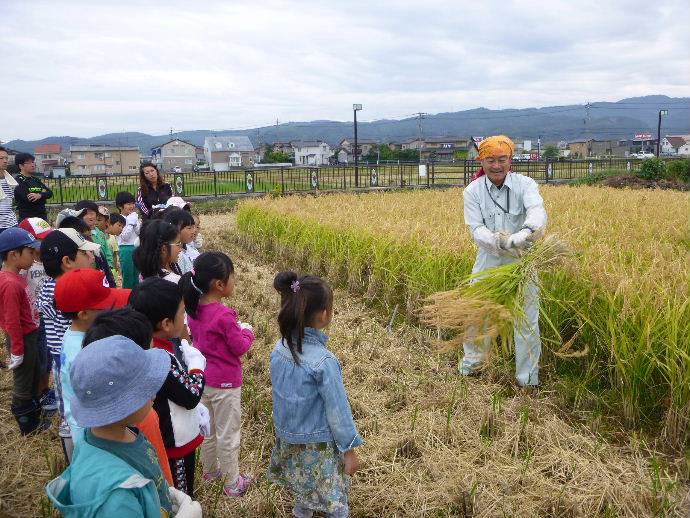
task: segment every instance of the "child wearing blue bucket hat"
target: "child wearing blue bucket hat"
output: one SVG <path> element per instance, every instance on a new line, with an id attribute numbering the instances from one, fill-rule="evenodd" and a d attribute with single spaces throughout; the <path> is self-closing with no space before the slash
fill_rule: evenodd
<path id="1" fill-rule="evenodd" d="M 128 338 L 118 335 L 94 341 L 79 352 L 70 369 L 73 390 L 72 411 L 78 424 L 85 428 L 82 439 L 75 447 L 72 463 L 60 476 L 49 483 L 46 490 L 54 506 L 66 517 L 108 517 L 113 516 L 162 517 L 173 516 L 189 518 L 201 516 L 201 506 L 185 494 L 169 487 L 161 471 L 154 448 L 134 426 L 143 419 L 152 407 L 152 400 L 165 381 L 170 369 L 170 358 L 166 352 L 158 349 L 145 350 Z"/>

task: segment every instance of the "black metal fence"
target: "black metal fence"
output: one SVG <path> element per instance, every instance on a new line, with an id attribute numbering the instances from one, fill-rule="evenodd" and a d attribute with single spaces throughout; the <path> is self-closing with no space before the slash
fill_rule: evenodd
<path id="1" fill-rule="evenodd" d="M 452 163 L 435 163 L 361 164 L 356 171 L 354 166 L 338 166 L 271 168 L 209 172 L 179 173 L 166 176 L 166 181 L 170 183 L 175 194 L 184 197 L 206 197 L 211 198 L 258 193 L 289 193 L 319 191 L 341 191 L 377 188 L 392 188 L 450 186 L 463 186 L 469 183 L 473 174 L 479 167 L 479 162 L 469 160 Z M 512 170 L 546 183 L 586 178 L 601 174 L 623 174 L 638 171 L 642 162 L 638 159 L 587 159 L 562 161 L 513 161 Z M 138 175 L 79 176 L 74 175 L 66 178 L 46 179 L 46 183 L 54 192 L 50 205 L 67 205 L 83 199 L 107 202 L 112 202 L 119 191 L 137 192 L 139 184 Z"/>

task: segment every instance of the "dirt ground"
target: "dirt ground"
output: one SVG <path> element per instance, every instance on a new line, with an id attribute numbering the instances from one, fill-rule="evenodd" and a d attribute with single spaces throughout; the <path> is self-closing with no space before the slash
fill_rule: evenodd
<path id="1" fill-rule="evenodd" d="M 690 191 L 690 184 L 685 183 L 675 180 L 669 180 L 665 179 L 657 180 L 649 180 L 631 175 L 623 175 L 621 176 L 615 176 L 605 179 L 601 184 L 609 187 L 641 189 L 645 188 L 650 189 L 668 189 L 684 191 Z"/>
<path id="2" fill-rule="evenodd" d="M 341 361 L 354 416 L 366 443 L 359 449 L 364 468 L 352 479 L 351 512 L 353 517 L 492 516 L 688 516 L 688 465 L 686 459 L 654 451 L 635 433 L 622 434 L 614 445 L 577 422 L 554 396 L 547 381 L 538 391 L 527 393 L 516 388 L 508 375 L 466 379 L 457 376 L 457 356 L 439 355 L 430 344 L 428 333 L 403 324 L 388 332 L 386 317 L 366 307 L 362 300 L 336 290 L 334 322 L 329 330 L 330 345 Z M 237 275 L 236 297 L 227 302 L 238 309 L 241 319 L 253 324 L 258 337 L 244 364 L 241 470 L 252 473 L 257 481 L 244 499 L 230 500 L 222 495 L 220 484 L 199 483 L 196 492 L 204 507 L 204 516 L 290 517 L 291 503 L 289 495 L 266 481 L 265 474 L 273 442 L 271 394 L 268 357 L 278 335 L 275 321 L 279 299 L 271 286 L 276 267 L 246 253 L 236 240 L 232 215 L 204 216 L 202 222 L 207 249 L 223 249 L 235 260 Z M 9 410 L 11 375 L 6 370 L 0 371 L 0 516 L 52 516 L 43 491 L 44 484 L 63 469 L 62 456 L 55 430 L 27 439 L 19 436 Z"/>

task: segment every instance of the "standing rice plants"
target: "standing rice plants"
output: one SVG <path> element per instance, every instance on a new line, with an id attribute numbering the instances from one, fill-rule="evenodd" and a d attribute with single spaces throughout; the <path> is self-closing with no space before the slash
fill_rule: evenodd
<path id="1" fill-rule="evenodd" d="M 549 232 L 564 235 L 579 255 L 559 269 L 541 275 L 542 330 L 545 362 L 555 373 L 584 379 L 589 391 L 600 394 L 631 424 L 663 425 L 664 433 L 678 445 L 687 440 L 690 427 L 690 363 L 688 347 L 690 332 L 690 311 L 687 301 L 690 288 L 690 234 L 688 230 L 690 201 L 685 193 L 662 191 L 631 191 L 593 187 L 568 188 L 541 186 L 549 218 Z M 238 230 L 260 252 L 279 248 L 285 261 L 307 257 L 327 272 L 339 272 L 338 278 L 331 280 L 367 297 L 390 312 L 397 304 L 408 317 L 419 311 L 423 297 L 458 288 L 469 274 L 477 251 L 463 222 L 461 190 L 355 195 L 341 194 L 325 196 L 254 200 L 240 204 L 238 211 Z"/>

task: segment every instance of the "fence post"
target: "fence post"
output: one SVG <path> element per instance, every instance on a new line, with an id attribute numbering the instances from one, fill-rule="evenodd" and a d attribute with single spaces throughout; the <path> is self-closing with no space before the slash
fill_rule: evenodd
<path id="1" fill-rule="evenodd" d="M 432 186 L 435 185 L 435 166 L 436 165 L 432 164 L 431 178 L 431 182 Z"/>
<path id="2" fill-rule="evenodd" d="M 544 167 L 544 171 L 545 183 L 548 183 L 549 179 L 549 162 L 548 158 L 545 162 Z"/>
<path id="3" fill-rule="evenodd" d="M 214 197 L 216 198 L 218 197 L 217 178 L 217 173 L 214 169 L 213 173 L 214 179 Z"/>
<path id="4" fill-rule="evenodd" d="M 60 205 L 63 206 L 64 206 L 63 190 L 62 185 L 62 177 L 60 176 L 58 176 L 58 187 L 60 199 Z"/>
<path id="5" fill-rule="evenodd" d="M 403 166 L 401 165 L 399 165 L 399 170 L 400 180 L 399 185 L 400 183 L 400 188 L 403 188 L 404 186 L 403 170 Z"/>
<path id="6" fill-rule="evenodd" d="M 463 164 L 463 186 L 467 186 L 468 184 L 468 161 L 464 159 Z"/>

